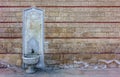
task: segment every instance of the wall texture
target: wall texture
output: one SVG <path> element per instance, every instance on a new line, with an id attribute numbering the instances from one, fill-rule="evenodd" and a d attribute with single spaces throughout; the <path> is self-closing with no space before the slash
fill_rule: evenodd
<path id="1" fill-rule="evenodd" d="M 35 6 L 44 10 L 45 12 L 45 38 L 49 43 L 49 47 L 45 52 L 45 63 L 48 65 L 69 65 L 74 64 L 75 60 L 77 62 L 82 61 L 90 63 L 96 63 L 101 59 L 110 60 L 115 59 L 119 61 L 120 59 L 120 5 L 120 0 L 0 0 L 0 59 L 11 64 L 17 65 L 20 66 L 22 61 L 21 59 L 22 47 L 22 14 L 23 10 L 32 6 Z"/>

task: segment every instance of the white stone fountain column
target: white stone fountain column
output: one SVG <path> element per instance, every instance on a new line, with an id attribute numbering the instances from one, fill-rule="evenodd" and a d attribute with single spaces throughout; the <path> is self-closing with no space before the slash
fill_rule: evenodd
<path id="1" fill-rule="evenodd" d="M 23 51 L 23 57 L 25 54 L 29 54 L 30 53 L 30 49 L 34 49 L 36 54 L 37 52 L 40 56 L 39 62 L 36 67 L 39 68 L 45 69 L 43 68 L 45 67 L 44 60 L 44 11 L 35 7 L 33 7 L 28 9 L 27 9 L 23 11 L 23 27 L 22 31 L 23 35 L 22 33 L 23 37 L 23 49 L 22 53 Z M 28 41 L 32 41 L 30 40 L 34 41 L 34 43 Z M 31 44 L 33 45 L 28 45 Z"/>

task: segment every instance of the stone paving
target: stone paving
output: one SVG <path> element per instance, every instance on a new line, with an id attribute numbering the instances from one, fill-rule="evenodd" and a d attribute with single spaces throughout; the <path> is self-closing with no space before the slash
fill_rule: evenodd
<path id="1" fill-rule="evenodd" d="M 51 70 L 46 70 L 42 71 L 44 70 L 39 70 L 39 71 L 33 74 L 26 74 L 23 69 L 16 67 L 12 67 L 8 68 L 1 68 L 0 71 L 0 77 L 120 77 L 120 68 L 114 68 L 106 69 L 102 70 L 104 69 L 100 70 L 81 70 L 78 68 L 63 69 Z"/>

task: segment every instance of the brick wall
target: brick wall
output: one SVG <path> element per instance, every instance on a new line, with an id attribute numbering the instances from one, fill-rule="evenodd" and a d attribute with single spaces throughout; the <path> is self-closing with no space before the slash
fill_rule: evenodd
<path id="1" fill-rule="evenodd" d="M 120 6 L 120 0 L 0 0 L 0 59 L 4 61 L 11 63 L 9 64 L 21 65 L 22 41 L 22 12 L 23 10 L 32 6 L 36 6 L 41 9 L 45 10 L 45 38 L 49 43 L 49 48 L 45 53 L 45 63 L 49 65 L 53 65 L 55 64 L 59 65 L 64 64 L 69 64 L 67 65 L 74 63 L 74 61 L 83 61 L 90 62 L 94 61 L 96 62 L 100 59 L 104 59 L 108 60 L 115 59 L 119 60 L 120 59 L 119 55 L 120 51 Z"/>

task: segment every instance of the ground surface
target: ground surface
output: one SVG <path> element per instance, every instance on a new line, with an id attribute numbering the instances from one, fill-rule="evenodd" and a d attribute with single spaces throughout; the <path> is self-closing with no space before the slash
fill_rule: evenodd
<path id="1" fill-rule="evenodd" d="M 120 77 L 120 68 L 113 68 L 102 70 L 81 70 L 78 68 L 63 69 L 52 70 L 48 70 L 44 71 L 40 70 L 34 74 L 26 74 L 23 70 L 23 69 L 15 67 L 12 67 L 8 68 L 1 68 L 0 71 L 0 77 Z"/>

